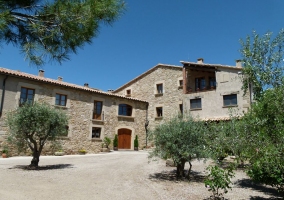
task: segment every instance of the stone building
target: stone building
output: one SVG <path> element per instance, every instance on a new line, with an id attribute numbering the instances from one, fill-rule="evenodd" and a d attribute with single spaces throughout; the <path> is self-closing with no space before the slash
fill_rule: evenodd
<path id="1" fill-rule="evenodd" d="M 163 64 L 158 64 L 144 73 L 135 78 L 112 92 L 115 94 L 118 94 L 127 97 L 131 97 L 149 102 L 148 112 L 149 128 L 153 128 L 163 120 L 167 120 L 177 115 L 182 112 L 183 108 L 183 82 L 182 67 L 180 66 L 167 65 Z"/>
<path id="2" fill-rule="evenodd" d="M 250 106 L 250 90 L 245 96 L 242 90 L 242 70 L 241 63 L 238 59 L 235 66 L 231 66 L 216 64 L 204 64 L 202 58 L 195 63 L 193 62 L 186 62 L 182 61 L 183 67 L 183 98 L 184 110 L 189 111 L 194 116 L 203 119 L 217 120 L 228 119 L 229 117 L 229 109 L 232 108 L 239 114 L 245 113 Z"/>
<path id="3" fill-rule="evenodd" d="M 76 85 L 64 82 L 60 76 L 57 81 L 44 77 L 44 71 L 40 70 L 38 76 L 8 69 L 0 68 L 0 92 L 1 98 L 0 117 L 0 141 L 4 140 L 6 136 L 7 128 L 5 124 L 5 114 L 9 111 L 15 109 L 24 102 L 45 102 L 59 109 L 63 109 L 69 117 L 68 131 L 68 135 L 61 139 L 62 149 L 68 153 L 76 153 L 80 149 L 84 149 L 91 153 L 96 153 L 100 151 L 102 142 L 105 136 L 113 139 L 115 134 L 118 134 L 119 140 L 119 149 L 134 149 L 133 141 L 136 135 L 138 135 L 140 150 L 145 144 L 145 123 L 148 103 L 146 101 L 105 92 L 91 88 L 86 84 L 83 86 Z M 45 149 L 45 154 L 52 153 Z"/>

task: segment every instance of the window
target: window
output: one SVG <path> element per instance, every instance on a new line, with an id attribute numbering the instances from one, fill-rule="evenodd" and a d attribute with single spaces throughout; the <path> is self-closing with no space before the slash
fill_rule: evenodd
<path id="1" fill-rule="evenodd" d="M 66 106 L 67 96 L 68 95 L 56 94 L 56 96 L 55 105 L 64 106 Z"/>
<path id="2" fill-rule="evenodd" d="M 101 128 L 97 127 L 92 127 L 92 138 L 100 138 L 101 134 Z"/>
<path id="3" fill-rule="evenodd" d="M 216 88 L 216 78 L 214 77 L 209 77 L 209 80 L 210 88 Z"/>
<path id="4" fill-rule="evenodd" d="M 236 106 L 237 104 L 237 94 L 233 94 L 229 95 L 224 95 L 223 98 L 223 102 L 224 106 Z"/>
<path id="5" fill-rule="evenodd" d="M 202 109 L 201 100 L 201 98 L 197 98 L 199 99 L 191 99 L 190 102 L 190 109 Z"/>
<path id="6" fill-rule="evenodd" d="M 20 106 L 24 104 L 25 103 L 27 103 L 32 104 L 34 99 L 35 90 L 33 89 L 26 88 L 22 87 L 21 89 L 20 102 L 19 101 Z"/>
<path id="7" fill-rule="evenodd" d="M 94 108 L 93 115 L 93 119 L 100 120 L 102 120 L 102 115 L 101 117 L 102 113 L 102 109 L 103 103 L 102 101 L 94 101 Z"/>
<path id="8" fill-rule="evenodd" d="M 132 106 L 125 104 L 119 104 L 119 115 L 128 116 L 132 116 Z"/>
<path id="9" fill-rule="evenodd" d="M 126 96 L 131 96 L 131 89 L 127 89 L 129 90 L 126 90 Z"/>
<path id="10" fill-rule="evenodd" d="M 181 114 L 183 114 L 183 104 L 179 104 L 179 109 Z"/>
<path id="11" fill-rule="evenodd" d="M 195 90 L 202 90 L 206 89 L 206 82 L 204 77 L 202 78 L 196 78 L 195 81 Z"/>
<path id="12" fill-rule="evenodd" d="M 158 84 L 156 85 L 157 93 L 158 94 L 163 94 L 163 84 Z"/>
<path id="13" fill-rule="evenodd" d="M 157 107 L 156 109 L 156 113 L 157 117 L 163 117 L 163 108 L 161 107 Z"/>

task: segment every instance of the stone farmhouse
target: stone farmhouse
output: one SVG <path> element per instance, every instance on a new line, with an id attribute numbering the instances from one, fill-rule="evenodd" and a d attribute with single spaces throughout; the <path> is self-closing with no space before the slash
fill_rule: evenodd
<path id="1" fill-rule="evenodd" d="M 5 124 L 5 115 L 8 111 L 13 110 L 25 102 L 45 102 L 59 109 L 63 109 L 69 117 L 68 136 L 61 138 L 62 148 L 66 153 L 76 153 L 80 149 L 84 149 L 91 153 L 100 153 L 102 141 L 106 136 L 113 139 L 115 134 L 118 134 L 119 140 L 118 149 L 134 149 L 133 141 L 136 135 L 138 135 L 139 143 L 141 149 L 145 144 L 145 123 L 148 103 L 146 101 L 104 92 L 91 88 L 87 84 L 80 86 L 64 82 L 60 76 L 57 81 L 44 77 L 44 71 L 40 70 L 38 76 L 8 69 L 0 68 L 1 99 L 0 116 L 0 141 L 5 140 L 7 128 Z M 51 154 L 50 149 L 47 148 L 43 150 L 43 154 Z"/>
<path id="2" fill-rule="evenodd" d="M 61 139 L 62 147 L 66 153 L 75 153 L 80 149 L 85 149 L 92 154 L 100 151 L 102 142 L 104 137 L 114 138 L 115 133 L 119 138 L 118 149 L 134 149 L 134 137 L 138 134 L 140 150 L 147 145 L 146 135 L 148 130 L 152 129 L 159 124 L 179 114 L 189 113 L 193 116 L 205 120 L 221 121 L 229 119 L 229 108 L 235 108 L 240 115 L 250 107 L 250 93 L 243 96 L 241 77 L 242 79 L 242 69 L 240 61 L 236 61 L 236 66 L 231 66 L 216 64 L 205 64 L 201 58 L 196 63 L 181 61 L 183 66 L 178 66 L 162 64 L 157 65 L 113 91 L 105 92 L 90 87 L 86 84 L 81 86 L 63 82 L 61 77 L 55 80 L 44 77 L 44 71 L 40 70 L 37 76 L 17 71 L 0 68 L 0 93 L 1 97 L 0 110 L 0 143 L 5 138 L 7 129 L 5 125 L 5 113 L 16 108 L 26 101 L 46 102 L 59 109 L 63 109 L 69 115 L 68 135 Z M 51 153 L 47 148 L 45 154 Z"/>

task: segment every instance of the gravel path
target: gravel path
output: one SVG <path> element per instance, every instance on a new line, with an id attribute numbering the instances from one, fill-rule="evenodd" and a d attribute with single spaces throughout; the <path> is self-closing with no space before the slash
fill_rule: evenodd
<path id="1" fill-rule="evenodd" d="M 204 186 L 203 179 L 204 175 L 204 167 L 209 164 L 197 161 L 193 161 L 193 174 L 191 182 L 183 181 L 175 181 L 174 168 L 164 166 L 166 161 L 152 162 L 148 163 L 148 153 L 143 151 L 136 152 L 132 151 L 118 151 L 105 154 L 72 155 L 63 157 L 55 156 L 44 156 L 40 157 L 40 165 L 44 169 L 34 171 L 21 169 L 30 163 L 31 157 L 13 157 L 6 159 L 0 158 L 0 200 L 48 200 L 52 199 L 61 200 L 68 200 L 72 199 L 77 200 L 107 199 L 123 200 L 132 199 L 136 200 L 145 199 L 149 200 L 182 199 L 205 199 L 211 195 Z M 233 190 L 228 192 L 225 196 L 228 199 L 277 199 L 277 194 L 274 189 L 259 185 L 255 185 L 251 183 L 243 172 L 238 171 L 234 180 Z"/>

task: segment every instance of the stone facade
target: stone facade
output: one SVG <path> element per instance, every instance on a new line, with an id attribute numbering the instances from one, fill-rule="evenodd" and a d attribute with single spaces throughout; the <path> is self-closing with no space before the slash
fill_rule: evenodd
<path id="1" fill-rule="evenodd" d="M 85 149 L 89 153 L 96 153 L 100 152 L 104 137 L 114 138 L 120 128 L 131 130 L 131 144 L 130 149 L 134 148 L 133 142 L 136 134 L 138 135 L 139 143 L 139 148 L 142 149 L 145 145 L 145 126 L 147 102 L 100 91 L 87 87 L 79 86 L 63 82 L 60 80 L 53 80 L 38 76 L 31 75 L 11 70 L 0 68 L 0 82 L 1 86 L 0 95 L 2 100 L 3 89 L 5 89 L 2 115 L 0 121 L 0 141 L 4 140 L 7 132 L 7 128 L 5 125 L 5 114 L 10 111 L 16 109 L 19 105 L 21 92 L 21 88 L 28 88 L 34 90 L 34 101 L 41 102 L 46 102 L 55 107 L 63 109 L 67 114 L 69 118 L 68 136 L 61 139 L 62 150 L 69 154 L 76 153 L 81 149 Z M 100 120 L 93 119 L 94 101 L 98 101 L 102 102 L 102 116 Z M 126 104 L 132 106 L 132 111 L 131 116 L 126 116 L 118 115 L 118 110 L 119 104 Z M 56 94 L 61 94 L 66 95 L 67 99 L 66 106 L 61 106 L 55 105 L 55 98 Z M 101 133 L 99 138 L 92 138 L 92 131 L 94 127 L 100 128 Z M 50 149 L 46 148 L 43 153 L 46 154 L 51 154 Z M 3 84 L 5 79 L 6 77 L 5 84 Z"/>
<path id="2" fill-rule="evenodd" d="M 137 77 L 121 87 L 112 92 L 112 93 L 126 96 L 130 96 L 134 98 L 144 100 L 149 102 L 148 112 L 149 128 L 151 129 L 164 120 L 168 120 L 172 117 L 176 116 L 181 112 L 183 97 L 182 85 L 181 84 L 183 79 L 182 74 L 182 67 L 178 66 L 167 65 L 159 64 L 141 75 Z M 162 114 L 158 113 L 157 109 L 159 109 L 162 108 Z"/>

